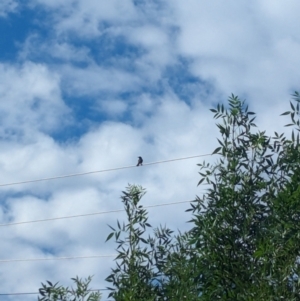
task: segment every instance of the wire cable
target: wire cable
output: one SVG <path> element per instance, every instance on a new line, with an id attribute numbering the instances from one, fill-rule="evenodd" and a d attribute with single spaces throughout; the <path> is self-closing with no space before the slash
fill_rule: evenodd
<path id="1" fill-rule="evenodd" d="M 102 170 L 92 171 L 87 172 L 64 175 L 52 177 L 44 178 L 29 180 L 17 182 L 7 183 L 0 184 L 0 187 L 10 186 L 15 185 L 26 184 L 36 182 L 46 181 L 72 177 L 82 176 L 91 174 L 107 172 L 119 170 L 133 168 L 138 166 L 134 165 L 129 165 L 131 166 L 127 166 L 114 168 Z M 186 157 L 178 158 L 167 160 L 152 162 L 143 164 L 143 166 L 158 164 L 171 162 L 176 161 L 185 160 L 200 157 L 206 156 L 210 156 L 212 154 L 205 154 L 201 155 L 198 155 Z"/>
<path id="2" fill-rule="evenodd" d="M 67 260 L 86 259 L 90 259 L 103 258 L 114 257 L 118 255 L 119 254 L 112 254 L 110 255 L 101 255 L 83 256 L 79 256 L 65 257 L 61 257 L 43 258 L 36 258 L 18 259 L 4 259 L 0 260 L 0 263 L 20 262 L 24 262 L 43 261 L 62 260 Z"/>
<path id="3" fill-rule="evenodd" d="M 40 293 L 38 292 L 19 292 L 15 293 L 0 293 L 0 296 L 9 296 L 24 295 L 36 295 Z M 87 291 L 89 292 L 93 292 L 106 291 L 110 289 L 102 288 L 104 289 L 93 289 Z"/>
<path id="4" fill-rule="evenodd" d="M 54 260 L 63 260 L 84 259 L 90 259 L 101 258 L 114 257 L 118 255 L 116 254 L 112 254 L 110 255 L 104 255 L 84 256 L 63 257 L 42 258 L 17 259 L 6 259 L 0 260 L 0 263 L 17 262 L 47 261 Z M 69 217 L 65 217 L 49 219 L 35 221 L 21 222 L 19 223 L 3 224 L 1 226 L 7 225 L 5 226 L 20 224 L 35 222 L 46 221 L 58 219 L 67 218 L 86 216 L 99 214 L 116 212 L 123 211 L 125 210 L 123 209 L 121 210 L 115 210 L 104 212 L 94 213 L 82 215 L 73 216 Z M 179 204 L 191 202 L 193 201 L 182 201 L 181 202 L 165 203 L 166 204 L 151 205 L 143 208 L 151 208 L 165 206 Z"/>
<path id="5" fill-rule="evenodd" d="M 33 223 L 43 222 L 59 220 L 66 219 L 83 217 L 99 215 L 113 213 L 123 212 L 126 210 L 122 209 L 116 209 L 118 210 L 103 211 L 91 213 L 76 215 L 60 217 L 49 218 L 45 219 L 33 220 L 29 221 L 17 222 L 2 224 L 0 224 L 0 227 L 17 225 Z M 193 201 L 179 201 L 181 202 L 176 202 L 159 204 L 153 205 L 145 206 L 142 208 L 153 208 L 158 207 L 175 205 L 185 203 L 190 203 Z"/>

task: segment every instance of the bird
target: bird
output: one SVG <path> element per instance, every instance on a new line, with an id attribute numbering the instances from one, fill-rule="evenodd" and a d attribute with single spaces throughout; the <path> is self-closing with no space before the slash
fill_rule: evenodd
<path id="1" fill-rule="evenodd" d="M 142 165 L 143 161 L 142 156 L 141 158 L 139 155 L 138 160 L 137 166 L 142 166 L 143 164 Z"/>

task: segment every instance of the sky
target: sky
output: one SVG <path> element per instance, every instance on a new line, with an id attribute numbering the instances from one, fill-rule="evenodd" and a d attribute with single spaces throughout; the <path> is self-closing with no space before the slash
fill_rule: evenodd
<path id="1" fill-rule="evenodd" d="M 225 104 L 232 93 L 247 101 L 251 110 L 257 113 L 257 126 L 268 134 L 287 131 L 283 126 L 288 121 L 279 115 L 288 109 L 292 92 L 299 90 L 300 40 L 300 2 L 296 0 L 277 1 L 265 0 L 244 1 L 162 0 L 63 0 L 2 0 L 0 4 L 0 185 L 4 184 L 136 165 L 138 156 L 142 156 L 145 163 L 210 154 L 218 145 L 219 134 L 210 109 L 221 103 Z M 121 194 L 130 183 L 140 185 L 148 190 L 141 203 L 146 206 L 193 200 L 204 193 L 205 188 L 196 186 L 200 179 L 198 164 L 206 161 L 215 162 L 217 157 L 208 156 L 184 160 L 54 180 L 4 186 L 0 186 L 0 224 L 15 223 L 122 209 Z M 94 274 L 91 288 L 100 289 L 110 285 L 104 280 L 115 266 L 112 257 L 65 260 L 31 261 L 7 261 L 2 260 L 110 255 L 116 254 L 114 242 L 104 243 L 110 231 L 108 225 L 115 226 L 118 220 L 125 221 L 124 213 L 116 212 L 93 216 L 7 226 L 0 226 L 1 237 L 0 260 L 0 300 L 28 301 L 37 299 L 37 295 L 1 296 L 5 293 L 36 292 L 42 283 L 48 280 L 65 285 L 71 285 L 71 278 L 77 276 L 84 278 Z M 188 203 L 149 209 L 149 222 L 154 227 L 165 225 L 176 231 L 189 229 Z M 108 300 L 104 291 L 102 300 Z"/>

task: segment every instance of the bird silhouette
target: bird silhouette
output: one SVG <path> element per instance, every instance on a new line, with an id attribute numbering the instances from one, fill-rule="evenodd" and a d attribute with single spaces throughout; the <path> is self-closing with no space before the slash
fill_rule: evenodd
<path id="1" fill-rule="evenodd" d="M 142 166 L 143 164 L 142 165 L 143 161 L 142 156 L 141 158 L 139 155 L 138 160 L 137 166 Z"/>

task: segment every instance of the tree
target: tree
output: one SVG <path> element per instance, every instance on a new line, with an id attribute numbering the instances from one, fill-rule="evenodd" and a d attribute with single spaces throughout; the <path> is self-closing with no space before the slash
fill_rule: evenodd
<path id="1" fill-rule="evenodd" d="M 48 280 L 46 284 L 42 283 L 42 288 L 39 289 L 40 296 L 38 298 L 39 301 L 100 301 L 101 297 L 100 293 L 96 291 L 92 291 L 88 288 L 91 281 L 92 277 L 82 280 L 77 277 L 72 279 L 76 285 L 76 289 L 72 288 L 60 286 L 57 285 L 59 283 L 53 284 Z"/>
<path id="2" fill-rule="evenodd" d="M 114 237 L 117 244 L 116 268 L 112 268 L 112 273 L 105 279 L 113 285 L 109 297 L 113 297 L 116 301 L 139 300 L 147 301 L 170 300 L 178 301 L 187 300 L 192 301 L 197 299 L 197 293 L 193 275 L 196 266 L 189 260 L 193 254 L 189 242 L 187 233 L 176 235 L 170 229 L 161 226 L 154 229 L 152 235 L 149 234 L 151 226 L 148 222 L 148 213 L 140 203 L 142 196 L 146 193 L 142 187 L 130 184 L 126 191 L 123 191 L 122 199 L 127 217 L 127 223 L 121 224 L 118 220 L 116 228 L 110 227 L 113 231 L 108 235 L 107 240 Z"/>
<path id="3" fill-rule="evenodd" d="M 225 109 L 223 104 L 212 110 L 216 119 L 221 119 L 223 123 L 217 124 L 223 139 L 218 141 L 220 145 L 213 153 L 221 156 L 218 162 L 212 165 L 206 164 L 200 164 L 201 183 L 205 182 L 211 185 L 204 197 L 197 199 L 192 206 L 193 216 L 192 243 L 199 255 L 197 263 L 200 275 L 199 290 L 200 300 L 299 300 L 299 286 L 297 281 L 299 251 L 297 239 L 299 234 L 299 227 L 295 223 L 299 217 L 300 204 L 299 199 L 299 134 L 296 139 L 293 132 L 291 142 L 282 135 L 275 133 L 274 142 L 261 131 L 253 133 L 254 121 L 255 117 L 253 112 L 249 112 L 247 106 L 236 96 L 232 95 L 229 100 L 229 108 Z M 299 121 L 295 121 L 295 115 L 299 115 L 299 95 L 295 94 L 296 107 L 291 101 L 292 112 L 285 112 L 284 115 L 290 114 L 294 125 L 299 129 Z"/>
<path id="4" fill-rule="evenodd" d="M 113 291 L 108 295 L 113 297 L 116 301 L 134 300 L 138 300 L 142 298 L 146 301 L 155 300 L 157 287 L 157 284 L 152 284 L 156 277 L 156 273 L 153 269 L 153 254 L 148 247 L 152 243 L 152 239 L 147 239 L 143 237 L 146 231 L 151 225 L 147 223 L 147 212 L 139 203 L 145 192 L 143 188 L 135 185 L 129 185 L 127 191 L 123 191 L 122 199 L 128 219 L 128 223 L 121 225 L 118 220 L 117 229 L 110 227 L 113 231 L 108 235 L 107 240 L 111 239 L 114 235 L 117 245 L 118 256 L 116 258 L 117 267 L 113 269 L 111 274 L 105 279 L 113 284 L 116 288 L 109 288 Z"/>

